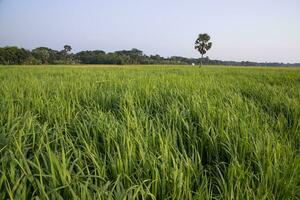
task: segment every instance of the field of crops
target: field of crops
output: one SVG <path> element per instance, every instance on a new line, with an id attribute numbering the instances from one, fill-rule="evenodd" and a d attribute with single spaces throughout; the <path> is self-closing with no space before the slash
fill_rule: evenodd
<path id="1" fill-rule="evenodd" d="M 204 67 L 150 66 L 96 67 L 73 66 L 7 67 L 1 66 L 0 71 L 0 199 L 79 199 L 271 199 L 300 199 L 300 68 L 270 68 Z"/>

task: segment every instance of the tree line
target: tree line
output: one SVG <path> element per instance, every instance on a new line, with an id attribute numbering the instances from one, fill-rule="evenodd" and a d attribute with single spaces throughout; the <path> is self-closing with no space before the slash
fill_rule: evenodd
<path id="1" fill-rule="evenodd" d="M 134 48 L 130 50 L 124 50 L 112 52 L 106 52 L 102 50 L 93 50 L 81 51 L 77 53 L 71 53 L 72 47 L 69 45 L 65 45 L 62 50 L 56 50 L 46 47 L 39 47 L 32 50 L 28 50 L 23 48 L 13 47 L 6 47 L 0 48 L 0 65 L 24 65 L 28 64 L 32 65 L 49 64 L 114 64 L 118 65 L 133 64 L 162 64 L 169 65 L 167 64 L 188 65 L 199 65 L 202 61 L 204 65 L 219 65 L 242 66 L 300 66 L 300 63 L 288 64 L 290 63 L 261 63 L 245 61 L 240 62 L 232 61 L 212 60 L 207 57 L 201 59 L 197 58 L 189 58 L 177 56 L 168 57 L 166 58 L 159 55 L 151 55 L 149 56 L 145 54 L 141 50 Z"/>

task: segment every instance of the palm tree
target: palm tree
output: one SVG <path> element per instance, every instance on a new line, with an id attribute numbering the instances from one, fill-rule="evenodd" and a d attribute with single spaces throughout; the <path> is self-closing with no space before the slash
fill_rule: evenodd
<path id="1" fill-rule="evenodd" d="M 207 53 L 206 52 L 212 47 L 212 42 L 209 42 L 210 38 L 211 37 L 207 34 L 205 33 L 203 34 L 199 34 L 197 40 L 195 42 L 195 49 L 197 49 L 201 55 L 200 66 L 201 67 L 202 65 L 203 55 Z"/>

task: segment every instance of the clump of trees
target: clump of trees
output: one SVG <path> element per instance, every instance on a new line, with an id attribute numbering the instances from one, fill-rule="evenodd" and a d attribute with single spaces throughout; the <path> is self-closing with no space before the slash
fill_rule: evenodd
<path id="1" fill-rule="evenodd" d="M 292 66 L 300 66 L 300 63 L 293 64 L 273 63 L 259 63 L 246 61 L 240 62 L 231 61 L 213 60 L 209 59 L 209 57 L 204 57 L 204 51 L 202 51 L 201 58 L 188 58 L 177 56 L 168 57 L 166 58 L 159 55 L 151 55 L 149 56 L 145 54 L 141 50 L 134 48 L 130 50 L 124 50 L 112 52 L 106 52 L 101 50 L 83 51 L 76 53 L 72 53 L 72 47 L 66 44 L 62 50 L 56 50 L 46 47 L 39 47 L 30 51 L 23 48 L 13 47 L 6 47 L 0 48 L 0 65 L 24 65 L 28 64 L 32 65 L 37 64 L 114 64 L 118 65 L 131 64 L 144 64 L 177 65 L 190 65 L 194 64 L 217 65 L 244 66 L 283 66 L 287 65 Z"/>
<path id="2" fill-rule="evenodd" d="M 175 57 L 165 58 L 159 55 L 154 55 L 148 56 L 144 54 L 141 50 L 134 48 L 130 50 L 123 50 L 112 52 L 107 52 L 100 50 L 86 51 L 82 51 L 75 54 L 71 53 L 72 47 L 69 45 L 65 45 L 61 51 L 51 49 L 47 47 L 40 47 L 36 48 L 31 51 L 16 47 L 8 47 L 0 48 L 0 64 L 8 65 L 29 64 L 115 64 L 119 65 L 128 64 L 191 64 L 191 62 L 197 62 L 197 59 L 190 60 L 187 58 L 179 57 Z"/>
<path id="3" fill-rule="evenodd" d="M 35 62 L 35 58 L 32 55 L 30 51 L 23 49 L 25 48 L 9 47 L 3 47 L 5 48 L 0 48 L 0 64 L 10 65 L 25 64 L 32 64 Z"/>
<path id="4" fill-rule="evenodd" d="M 50 49 L 51 48 L 44 47 L 40 47 L 36 48 L 31 51 L 27 50 L 23 48 L 13 47 L 8 47 L 0 48 L 0 64 L 8 65 L 33 64 L 71 64 L 76 63 L 75 59 L 74 58 L 74 54 L 70 54 L 71 48 L 72 49 L 70 45 L 65 45 L 63 50 L 59 51 Z"/>

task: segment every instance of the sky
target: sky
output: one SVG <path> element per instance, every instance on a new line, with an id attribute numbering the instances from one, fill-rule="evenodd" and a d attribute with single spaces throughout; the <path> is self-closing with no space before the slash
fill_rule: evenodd
<path id="1" fill-rule="evenodd" d="M 243 61 L 272 62 L 300 62 L 300 0 L 294 0 L 0 0 L 0 46 L 16 46 L 31 49 L 41 46 L 45 46 L 59 50 L 66 44 L 71 45 L 74 52 L 99 49 L 109 52 L 118 50 L 136 48 L 143 50 L 148 55 L 158 54 L 166 57 L 173 56 L 198 57 L 199 55 L 194 48 L 194 43 L 199 33 L 209 33 L 214 47 L 206 54 L 212 59 Z"/>

